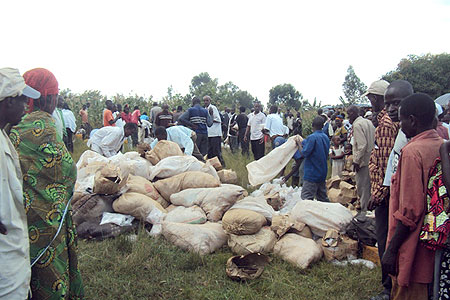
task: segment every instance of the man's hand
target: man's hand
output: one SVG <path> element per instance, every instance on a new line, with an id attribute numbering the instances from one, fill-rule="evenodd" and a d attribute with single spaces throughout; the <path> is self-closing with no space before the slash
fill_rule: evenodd
<path id="1" fill-rule="evenodd" d="M 209 109 L 209 113 L 212 117 L 213 115 L 214 111 L 213 113 L 213 109 L 211 106 Z"/>
<path id="2" fill-rule="evenodd" d="M 361 169 L 359 165 L 360 164 L 354 163 L 353 164 L 354 168 L 357 173 L 360 169 Z"/>
<path id="3" fill-rule="evenodd" d="M 248 141 L 247 135 L 246 134 L 243 138 L 243 141 L 246 142 Z"/>
<path id="4" fill-rule="evenodd" d="M 263 144 L 264 142 L 264 136 L 259 140 L 259 144 Z"/>
<path id="5" fill-rule="evenodd" d="M 377 203 L 376 202 L 373 198 L 374 197 L 371 197 L 368 203 L 368 210 L 372 210 L 376 208 L 379 204 Z"/>
<path id="6" fill-rule="evenodd" d="M 397 253 L 393 253 L 393 251 L 391 251 L 389 247 L 388 248 L 384 254 L 383 255 L 381 262 L 383 270 L 386 270 L 387 273 L 395 276 L 397 272 L 396 267 L 397 257 Z"/>
<path id="7" fill-rule="evenodd" d="M 5 226 L 5 225 L 2 224 L 0 220 L 0 234 L 6 235 L 7 234 L 7 230 Z"/>

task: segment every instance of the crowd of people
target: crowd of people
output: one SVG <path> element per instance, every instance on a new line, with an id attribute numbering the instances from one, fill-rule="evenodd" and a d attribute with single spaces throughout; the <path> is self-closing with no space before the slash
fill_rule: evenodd
<path id="1" fill-rule="evenodd" d="M 302 145 L 294 155 L 292 169 L 285 177 L 283 169 L 280 175 L 285 183 L 292 178 L 292 186 L 302 186 L 301 198 L 328 202 L 326 184 L 329 162 L 332 176 L 340 176 L 344 170 L 355 172 L 357 192 L 362 214 L 374 209 L 378 249 L 382 267 L 381 279 L 384 290 L 371 299 L 426 299 L 432 295 L 437 299 L 448 299 L 450 252 L 447 247 L 450 224 L 448 216 L 450 179 L 449 143 L 448 107 L 443 108 L 426 94 L 414 92 L 413 86 L 405 80 L 389 82 L 378 80 L 372 83 L 365 94 L 371 104 L 370 109 L 355 105 L 324 111 L 320 108 L 312 122 L 313 133 L 303 139 Z M 76 167 L 71 155 L 76 124 L 75 116 L 59 94 L 58 83 L 54 75 L 46 69 L 33 69 L 21 75 L 17 69 L 3 68 L 0 72 L 0 160 L 1 164 L 0 239 L 0 299 L 25 299 L 82 298 L 84 294 L 76 253 L 76 231 L 71 218 L 71 198 L 76 178 Z M 255 104 L 249 113 L 245 107 L 226 108 L 221 113 L 209 95 L 202 98 L 192 97 L 192 106 L 185 110 L 180 106 L 172 110 L 165 104 L 154 103 L 150 111 L 141 113 L 139 107 L 115 104 L 110 99 L 105 102 L 102 128 L 93 129 L 89 123 L 88 102 L 79 111 L 84 138 L 88 138 L 87 146 L 108 158 L 122 150 L 125 139 L 130 139 L 132 146 L 147 142 L 152 149 L 162 140 L 168 140 L 178 144 L 185 154 L 194 156 L 199 160 L 216 157 L 225 165 L 222 155 L 223 144 L 228 144 L 233 154 L 240 150 L 243 155 L 249 156 L 250 149 L 255 160 L 262 159 L 268 147 L 273 148 L 281 147 L 291 135 L 302 135 L 303 126 L 300 112 L 281 112 L 276 105 L 270 106 L 268 113 L 263 112 L 260 102 Z"/>

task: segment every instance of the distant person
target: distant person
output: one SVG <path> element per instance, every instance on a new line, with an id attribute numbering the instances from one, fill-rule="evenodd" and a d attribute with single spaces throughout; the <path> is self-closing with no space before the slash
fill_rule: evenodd
<path id="1" fill-rule="evenodd" d="M 344 158 L 345 154 L 344 151 L 344 147 L 340 142 L 340 138 L 337 136 L 333 136 L 331 141 L 332 143 L 329 153 L 331 161 L 332 170 L 331 175 L 331 177 L 338 176 L 340 177 L 342 172 L 344 168 Z"/>
<path id="2" fill-rule="evenodd" d="M 178 121 L 179 116 L 181 116 L 183 112 L 183 109 L 181 105 L 180 105 L 176 107 L 178 108 L 177 109 L 175 113 L 173 113 L 173 121 L 174 123 Z"/>
<path id="3" fill-rule="evenodd" d="M 123 111 L 121 113 L 121 118 L 125 123 L 132 123 L 132 116 L 130 112 L 129 105 L 127 104 L 125 104 Z"/>
<path id="4" fill-rule="evenodd" d="M 131 136 L 136 132 L 138 128 L 135 123 L 126 123 L 123 129 L 122 128 L 109 126 L 103 127 L 94 132 L 88 141 L 87 146 L 92 150 L 106 157 L 110 157 L 116 155 L 120 150 L 123 144 L 126 137 Z"/>
<path id="5" fill-rule="evenodd" d="M 238 126 L 236 122 L 237 115 L 236 112 L 236 108 L 233 106 L 230 111 L 230 115 L 231 114 L 228 126 L 228 132 L 227 136 L 229 141 L 230 149 L 233 153 L 237 150 L 238 150 L 239 145 L 238 136 Z"/>
<path id="6" fill-rule="evenodd" d="M 126 122 L 123 117 L 123 113 L 121 104 L 116 104 L 114 105 L 113 106 L 113 117 L 118 119 L 117 120 L 115 124 L 116 126 L 117 127 L 123 128 L 126 123 Z M 131 113 L 128 118 L 129 121 L 131 117 Z M 117 117 L 120 116 L 120 118 Z"/>
<path id="7" fill-rule="evenodd" d="M 150 116 L 149 114 L 150 121 L 152 124 L 152 128 L 155 129 L 156 129 L 156 123 L 155 125 L 156 117 L 162 110 L 162 108 L 157 104 L 159 103 L 155 102 L 154 101 L 152 109 L 150 111 Z"/>
<path id="8" fill-rule="evenodd" d="M 359 108 L 352 104 L 347 110 L 349 120 L 352 125 L 352 136 L 351 140 L 353 155 L 353 164 L 356 174 L 356 182 L 358 197 L 360 199 L 361 211 L 365 213 L 367 210 L 370 197 L 370 179 L 368 166 L 371 153 L 374 147 L 375 129 L 371 121 L 363 118 L 359 115 Z"/>
<path id="9" fill-rule="evenodd" d="M 221 119 L 220 114 L 216 106 L 211 103 L 211 96 L 204 96 L 203 98 L 205 109 L 207 109 L 213 121 L 213 125 L 207 129 L 208 131 L 208 160 L 214 157 L 218 157 L 222 165 L 225 166 L 225 163 L 222 157 L 221 150 L 222 129 L 221 124 Z"/>
<path id="10" fill-rule="evenodd" d="M 227 107 L 226 106 L 222 115 L 221 113 L 221 118 L 222 124 L 221 122 L 223 137 L 224 141 L 227 137 L 227 135 L 229 127 L 229 122 L 231 117 L 230 114 L 230 109 Z"/>
<path id="11" fill-rule="evenodd" d="M 199 98 L 195 96 L 192 99 L 192 106 L 184 113 L 179 117 L 178 122 L 182 125 L 186 126 L 194 130 L 197 136 L 196 143 L 199 149 L 200 153 L 204 156 L 208 153 L 208 127 L 213 125 L 212 118 L 207 110 L 200 105 L 201 102 Z"/>
<path id="12" fill-rule="evenodd" d="M 269 114 L 266 119 L 264 127 L 264 132 L 269 135 L 272 143 L 272 148 L 276 148 L 286 141 L 284 137 L 286 133 L 285 125 L 284 127 L 283 122 L 278 112 L 278 108 L 276 105 L 272 105 L 269 110 Z"/>
<path id="13" fill-rule="evenodd" d="M 62 114 L 62 110 L 64 101 L 64 99 L 62 96 L 58 96 L 56 106 L 52 114 L 52 116 L 55 121 L 56 130 L 58 135 L 62 140 L 66 139 L 67 136 L 66 127 L 64 123 L 64 119 Z"/>
<path id="14" fill-rule="evenodd" d="M 149 121 L 149 115 L 148 117 L 147 112 L 143 112 L 141 116 L 140 115 L 140 120 L 144 120 Z"/>
<path id="15" fill-rule="evenodd" d="M 427 211 L 427 191 L 430 170 L 439 156 L 439 149 L 443 142 L 433 127 L 435 116 L 435 106 L 431 97 L 422 93 L 417 93 L 403 99 L 400 104 L 400 119 L 401 129 L 410 141 L 402 150 L 397 170 L 392 180 L 391 195 L 389 202 L 389 226 L 387 244 L 387 248 L 382 258 L 382 265 L 392 277 L 392 286 L 391 299 L 410 299 L 425 300 L 429 299 L 428 286 L 433 280 L 435 250 L 427 246 L 427 239 L 423 237 L 423 225 L 435 226 L 438 219 L 429 218 L 425 219 L 425 215 Z"/>
<path id="16" fill-rule="evenodd" d="M 439 116 L 443 114 L 443 110 L 441 105 L 437 103 L 435 103 L 436 109 L 436 130 L 441 138 L 446 139 L 444 140 L 449 140 L 449 131 L 448 127 L 443 125 L 443 123 L 439 120 Z"/>
<path id="17" fill-rule="evenodd" d="M 73 138 L 76 131 L 76 121 L 75 117 L 73 113 L 70 109 L 67 103 L 64 102 L 62 112 L 63 117 L 67 135 L 64 140 L 64 142 L 68 150 L 69 150 L 72 154 L 74 149 L 73 144 Z"/>
<path id="18" fill-rule="evenodd" d="M 103 112 L 103 126 L 117 126 L 115 125 L 116 121 L 122 116 L 118 115 L 115 119 L 113 116 L 114 106 L 112 101 L 110 100 L 106 100 L 105 102 L 106 108 Z"/>
<path id="19" fill-rule="evenodd" d="M 246 108 L 242 105 L 239 109 L 240 114 L 236 116 L 236 124 L 238 128 L 238 144 L 240 145 L 241 149 L 243 155 L 249 155 L 249 145 L 248 140 L 245 139 L 248 122 L 248 118 L 245 112 L 246 112 Z"/>
<path id="20" fill-rule="evenodd" d="M 141 123 L 140 118 L 141 114 L 138 106 L 135 106 L 131 115 L 131 123 L 136 124 L 136 126 L 140 126 Z M 132 143 L 133 147 L 136 147 L 138 143 L 138 131 L 136 131 L 131 135 Z"/>
<path id="21" fill-rule="evenodd" d="M 346 141 L 347 141 L 348 130 L 346 128 L 343 123 L 344 116 L 342 115 L 337 115 L 335 119 L 335 122 L 336 128 L 334 131 L 334 136 L 338 136 L 340 139 L 342 144 Z"/>
<path id="22" fill-rule="evenodd" d="M 34 99 L 40 98 L 40 93 L 27 85 L 17 69 L 9 68 L 1 68 L 0 73 L 0 178 L 0 226 L 0 299 L 28 299 L 28 293 L 30 286 L 31 273 L 30 260 L 30 246 L 26 214 L 24 206 L 23 180 L 18 153 L 11 142 L 9 135 L 8 126 L 15 126 L 20 122 L 25 113 L 25 107 L 28 102 L 28 97 Z"/>
<path id="23" fill-rule="evenodd" d="M 168 126 L 173 123 L 173 114 L 169 111 L 169 107 L 167 104 L 163 104 L 162 107 L 162 111 L 156 115 L 155 123 L 157 127 L 161 126 L 166 128 L 170 127 Z"/>
<path id="24" fill-rule="evenodd" d="M 248 118 L 248 122 L 246 132 L 244 138 L 244 142 L 247 142 L 250 137 L 251 147 L 255 160 L 258 160 L 264 156 L 265 152 L 265 144 L 263 131 L 266 120 L 266 116 L 261 110 L 261 106 L 259 103 L 255 103 L 253 112 L 249 114 Z"/>
<path id="25" fill-rule="evenodd" d="M 87 136 L 88 138 L 92 129 L 92 128 L 89 122 L 89 118 L 86 104 L 84 104 L 83 103 L 82 108 L 79 112 L 79 114 L 81 118 L 81 128 L 84 129 L 83 136 L 83 137 L 81 138 L 86 139 Z"/>
<path id="26" fill-rule="evenodd" d="M 302 136 L 302 120 L 300 112 L 297 112 L 297 115 L 294 121 L 293 128 L 293 135 L 298 135 Z"/>
<path id="27" fill-rule="evenodd" d="M 161 126 L 156 128 L 155 133 L 156 139 L 149 145 L 153 149 L 159 141 L 164 140 L 171 141 L 177 143 L 186 155 L 191 155 L 195 157 L 200 161 L 204 162 L 205 161 L 202 155 L 199 151 L 197 146 L 195 143 L 196 135 L 194 131 L 184 126 L 173 126 L 166 128 Z"/>
<path id="28" fill-rule="evenodd" d="M 292 134 L 294 127 L 294 118 L 293 114 L 289 111 L 287 114 L 286 119 L 286 126 L 287 126 L 289 130 L 289 134 Z"/>

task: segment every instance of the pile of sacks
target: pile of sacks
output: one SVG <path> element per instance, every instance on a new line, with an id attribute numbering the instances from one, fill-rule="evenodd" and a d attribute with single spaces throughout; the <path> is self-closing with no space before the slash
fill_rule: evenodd
<path id="1" fill-rule="evenodd" d="M 351 172 L 344 170 L 340 176 L 334 176 L 327 180 L 326 184 L 327 190 L 327 194 L 330 201 L 336 203 L 340 203 L 356 213 L 356 210 L 360 208 L 360 205 L 358 201 L 356 186 L 355 176 L 355 172 Z"/>

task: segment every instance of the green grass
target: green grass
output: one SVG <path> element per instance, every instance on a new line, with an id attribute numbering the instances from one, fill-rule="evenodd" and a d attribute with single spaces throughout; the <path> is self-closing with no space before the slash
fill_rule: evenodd
<path id="1" fill-rule="evenodd" d="M 134 235 L 124 235 L 100 242 L 79 240 L 78 256 L 86 293 L 87 299 L 278 299 L 367 299 L 381 290 L 379 267 L 371 270 L 361 266 L 338 267 L 323 260 L 314 264 L 306 270 L 301 270 L 273 256 L 273 260 L 265 269 L 261 277 L 255 281 L 241 283 L 232 281 L 226 276 L 225 267 L 227 259 L 233 255 L 226 245 L 219 252 L 202 257 L 196 254 L 185 252 L 170 244 L 162 238 L 156 239 L 149 237 L 142 228 L 134 242 L 129 238 Z M 238 174 L 240 186 L 247 187 L 248 182 L 246 164 L 252 160 L 239 154 L 233 154 L 227 149 L 223 153 L 227 168 L 235 170 Z M 82 152 L 87 149 L 86 144 L 77 138 L 73 157 L 77 161 Z"/>

